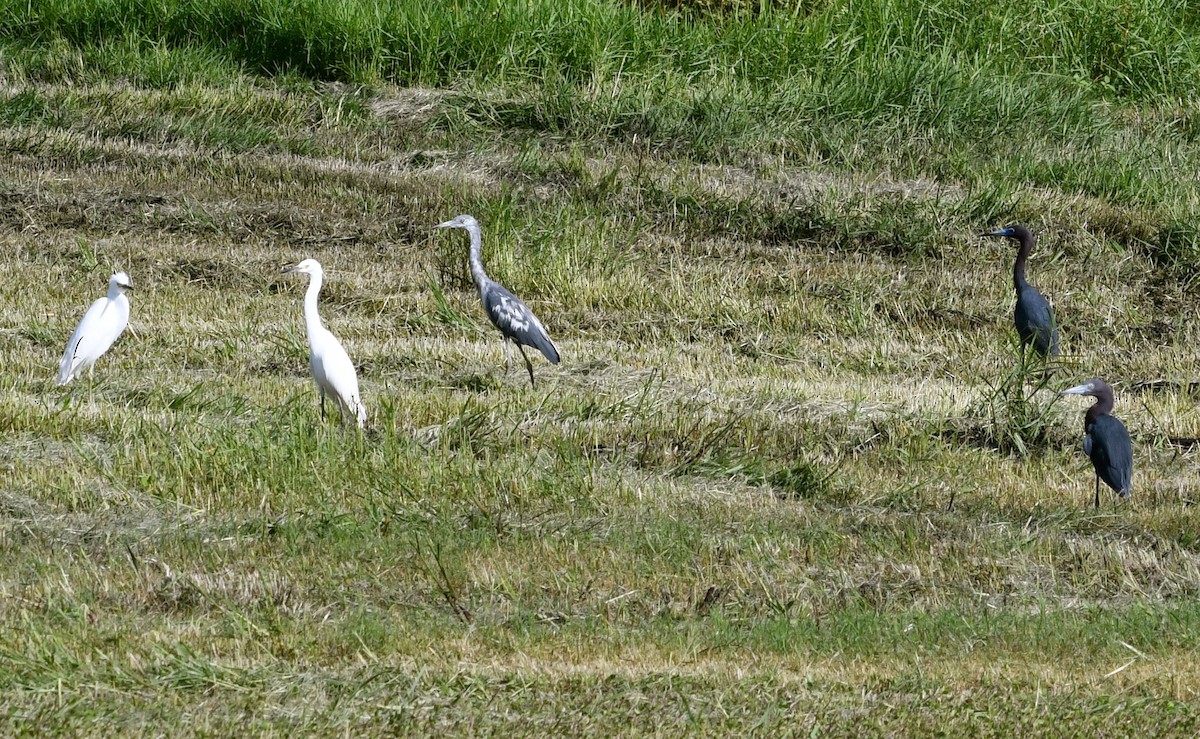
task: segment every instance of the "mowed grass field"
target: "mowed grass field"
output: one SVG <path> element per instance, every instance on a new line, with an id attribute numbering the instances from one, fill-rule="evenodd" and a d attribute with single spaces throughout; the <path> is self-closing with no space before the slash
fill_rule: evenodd
<path id="1" fill-rule="evenodd" d="M 5 734 L 645 734 L 832 735 L 1195 734 L 1200 727 L 1200 582 L 1197 180 L 1200 140 L 1195 11 L 1168 3 L 810 3 L 798 10 L 759 4 L 468 3 L 439 12 L 414 3 L 115 2 L 0 3 L 0 553 L 0 726 Z M 370 420 L 365 435 L 321 420 L 308 370 L 301 302 L 306 280 L 279 271 L 311 256 L 325 265 L 322 317 L 356 362 Z M 506 375 L 503 348 L 468 279 L 466 235 L 431 227 L 462 212 L 481 220 L 488 271 L 538 312 L 564 357 L 556 367 L 535 356 L 536 390 L 518 361 Z M 1085 402 L 1054 393 L 1097 375 L 1110 381 L 1136 448 L 1133 499 L 1091 506 L 1093 472 L 1080 447 Z M 1051 377 L 1020 365 L 1011 320 L 1013 244 L 977 234 L 1019 219 L 1040 234 L 1028 275 L 1057 307 L 1065 353 Z M 56 365 L 74 325 L 117 269 L 133 279 L 131 327 L 86 380 L 56 388 Z"/>

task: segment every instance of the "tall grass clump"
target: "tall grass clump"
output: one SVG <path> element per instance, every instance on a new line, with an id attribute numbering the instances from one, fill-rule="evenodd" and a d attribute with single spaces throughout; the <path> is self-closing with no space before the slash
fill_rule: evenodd
<path id="1" fill-rule="evenodd" d="M 1061 383 L 1054 378 L 1060 368 L 1056 363 L 1048 363 L 1034 353 L 1018 350 L 1016 364 L 1002 376 L 991 382 L 985 381 L 985 391 L 970 410 L 968 417 L 979 419 L 982 441 L 1002 453 L 1026 456 L 1037 450 L 1055 447 L 1055 416 L 1053 410 L 1058 397 L 1055 390 Z"/>
<path id="2" fill-rule="evenodd" d="M 763 3 L 755 11 L 729 0 L 680 9 L 667 2 L 635 5 L 599 0 L 465 1 L 448 6 L 411 0 L 383 3 L 366 0 L 193 0 L 177 3 L 160 0 L 1 0 L 0 36 L 6 43 L 29 45 L 61 40 L 81 48 L 132 35 L 150 44 L 214 48 L 250 67 L 266 71 L 288 69 L 321 78 L 443 86 L 469 79 L 490 82 L 536 81 L 551 70 L 580 85 L 605 85 L 670 71 L 696 86 L 727 79 L 765 88 L 842 81 L 850 88 L 878 77 L 880 102 L 885 104 L 897 70 L 936 68 L 967 85 L 981 73 L 991 77 L 1049 75 L 1080 83 L 1110 99 L 1187 96 L 1197 84 L 1200 19 L 1185 2 L 1138 0 L 1131 2 L 1026 1 L 1013 3 L 942 0 L 918 4 L 887 0 L 848 4 L 829 0 L 795 5 Z"/>

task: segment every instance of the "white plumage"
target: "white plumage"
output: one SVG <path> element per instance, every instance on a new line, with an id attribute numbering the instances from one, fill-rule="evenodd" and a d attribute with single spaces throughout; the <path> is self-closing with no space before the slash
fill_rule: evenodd
<path id="1" fill-rule="evenodd" d="M 111 275 L 107 295 L 93 302 L 71 336 L 59 365 L 58 385 L 65 385 L 87 370 L 91 370 L 96 360 L 106 352 L 123 332 L 128 324 L 130 304 L 125 291 L 133 289 L 128 276 L 123 271 Z"/>
<path id="2" fill-rule="evenodd" d="M 361 429 L 367 420 L 367 413 L 360 396 L 356 370 L 348 355 L 336 337 L 322 325 L 318 310 L 318 297 L 323 281 L 323 269 L 318 261 L 311 259 L 306 259 L 292 268 L 284 270 L 285 273 L 301 273 L 310 275 L 310 283 L 304 299 L 304 307 L 307 337 L 310 349 L 310 370 L 320 395 L 322 419 L 325 415 L 325 396 L 330 394 L 337 403 L 344 423 L 347 418 L 354 418 Z"/>

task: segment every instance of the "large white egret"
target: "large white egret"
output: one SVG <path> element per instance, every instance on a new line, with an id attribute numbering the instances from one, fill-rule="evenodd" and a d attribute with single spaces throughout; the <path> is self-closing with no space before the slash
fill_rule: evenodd
<path id="1" fill-rule="evenodd" d="M 523 345 L 538 349 L 551 364 L 559 364 L 560 356 L 544 327 L 528 306 L 510 291 L 490 278 L 484 270 L 481 253 L 481 229 L 476 219 L 469 215 L 462 215 L 438 225 L 434 228 L 462 228 L 468 232 L 470 240 L 469 260 L 472 276 L 489 319 L 501 332 L 505 338 L 506 358 L 510 352 L 507 341 L 511 340 L 518 348 L 525 362 L 531 382 L 531 387 L 535 387 L 532 364 L 523 349 Z"/>
<path id="2" fill-rule="evenodd" d="M 93 302 L 71 336 L 60 363 L 57 384 L 65 385 L 82 374 L 84 370 L 89 370 L 89 376 L 96 360 L 106 352 L 123 332 L 128 324 L 130 304 L 125 292 L 133 289 L 129 277 L 123 272 L 117 272 L 110 277 L 107 295 Z"/>
<path id="3" fill-rule="evenodd" d="M 310 370 L 320 395 L 321 417 L 325 419 L 325 396 L 330 394 L 338 405 L 344 423 L 347 418 L 355 418 L 360 429 L 365 425 L 367 413 L 360 397 L 356 369 L 338 339 L 324 327 L 318 312 L 318 297 L 323 281 L 323 268 L 315 259 L 305 259 L 293 268 L 285 269 L 283 273 L 302 273 L 310 276 L 310 283 L 304 299 L 304 308 L 307 336 L 310 349 Z"/>

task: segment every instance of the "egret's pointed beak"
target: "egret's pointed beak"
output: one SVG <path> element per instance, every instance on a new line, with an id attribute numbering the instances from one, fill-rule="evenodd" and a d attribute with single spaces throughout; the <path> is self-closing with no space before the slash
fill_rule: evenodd
<path id="1" fill-rule="evenodd" d="M 135 287 L 131 284 L 125 283 L 118 283 L 120 287 L 124 290 L 129 291 L 133 291 Z"/>
<path id="2" fill-rule="evenodd" d="M 435 229 L 439 229 L 455 227 L 457 224 L 452 220 L 444 222 L 439 224 L 434 227 Z"/>
<path id="3" fill-rule="evenodd" d="M 288 274 L 296 272 L 299 268 L 299 264 L 295 266 L 282 268 L 280 274 Z"/>
<path id="4" fill-rule="evenodd" d="M 1084 383 L 1084 384 L 1060 391 L 1059 395 L 1075 394 L 1076 395 L 1085 395 L 1089 393 L 1094 389 L 1092 383 Z"/>

